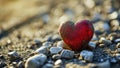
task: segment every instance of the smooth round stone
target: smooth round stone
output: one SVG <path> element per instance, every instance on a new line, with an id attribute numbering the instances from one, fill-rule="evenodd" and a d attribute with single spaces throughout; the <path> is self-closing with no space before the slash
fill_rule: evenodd
<path id="1" fill-rule="evenodd" d="M 47 58 L 47 56 L 43 54 L 38 54 L 33 56 L 29 58 L 28 58 L 25 64 L 25 68 L 40 68 L 40 66 L 41 66 L 46 62 Z"/>
<path id="2" fill-rule="evenodd" d="M 34 52 L 37 53 L 42 54 L 40 53 L 47 55 L 48 55 L 48 51 L 49 52 L 47 47 L 45 46 L 43 46 L 39 48 Z"/>
<path id="3" fill-rule="evenodd" d="M 61 59 L 57 59 L 59 60 L 56 60 L 54 64 L 57 65 L 61 65 L 62 64 L 62 60 Z"/>
<path id="4" fill-rule="evenodd" d="M 74 51 L 64 49 L 61 53 L 61 58 L 63 58 L 70 59 L 74 57 Z"/>
<path id="5" fill-rule="evenodd" d="M 61 52 L 63 48 L 61 47 L 51 47 L 50 49 L 50 53 L 53 54 L 57 54 Z"/>

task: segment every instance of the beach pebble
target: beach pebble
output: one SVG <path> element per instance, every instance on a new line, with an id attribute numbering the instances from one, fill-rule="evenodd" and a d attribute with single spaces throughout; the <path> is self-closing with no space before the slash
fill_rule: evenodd
<path id="1" fill-rule="evenodd" d="M 62 64 L 62 60 L 61 59 L 57 59 L 59 60 L 56 60 L 54 64 L 57 65 L 61 65 Z"/>
<path id="2" fill-rule="evenodd" d="M 61 58 L 60 54 L 56 54 L 51 57 L 53 58 L 51 59 L 56 60 Z"/>
<path id="3" fill-rule="evenodd" d="M 53 54 L 57 54 L 61 52 L 63 48 L 61 47 L 51 47 L 50 49 L 50 53 Z"/>
<path id="4" fill-rule="evenodd" d="M 69 50 L 65 49 L 61 52 L 61 58 L 63 58 L 70 59 L 74 57 L 74 51 Z"/>
<path id="5" fill-rule="evenodd" d="M 93 49 L 95 49 L 96 45 L 96 43 L 94 42 L 89 42 L 89 47 Z"/>
<path id="6" fill-rule="evenodd" d="M 93 56 L 93 52 L 85 50 L 84 50 L 82 51 L 81 51 L 80 55 L 83 59 L 87 61 L 92 62 L 94 54 Z"/>
<path id="7" fill-rule="evenodd" d="M 19 56 L 17 52 L 15 51 L 11 51 L 13 52 L 9 52 L 8 55 L 11 61 L 13 61 L 19 58 Z"/>
<path id="8" fill-rule="evenodd" d="M 96 64 L 97 68 L 110 68 L 110 63 L 107 59 L 107 61 L 100 63 Z"/>
<path id="9" fill-rule="evenodd" d="M 48 55 L 48 51 L 49 52 L 47 47 L 46 46 L 42 46 L 36 50 L 35 53 L 41 53 L 47 55 Z"/>
<path id="10" fill-rule="evenodd" d="M 29 58 L 28 58 L 25 64 L 25 68 L 40 68 L 40 66 L 41 66 L 46 62 L 47 58 L 47 56 L 43 54 L 38 54 L 33 56 Z"/>
<path id="11" fill-rule="evenodd" d="M 58 41 L 57 43 L 57 47 L 63 47 L 64 42 L 62 41 Z"/>

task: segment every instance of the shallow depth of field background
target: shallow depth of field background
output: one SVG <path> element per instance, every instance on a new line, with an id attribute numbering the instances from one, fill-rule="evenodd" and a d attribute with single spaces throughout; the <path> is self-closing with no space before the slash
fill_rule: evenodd
<path id="1" fill-rule="evenodd" d="M 1 38 L 5 37 L 9 35 L 15 31 L 23 28 L 23 34 L 25 33 L 28 37 L 30 34 L 30 37 L 34 35 L 35 35 L 35 33 L 39 31 L 42 32 L 42 28 L 49 32 L 49 31 L 53 31 L 57 32 L 58 27 L 61 22 L 67 20 L 71 20 L 75 21 L 85 19 L 91 20 L 94 24 L 95 22 L 95 30 L 99 30 L 104 31 L 109 30 L 111 26 L 111 24 L 112 23 L 108 22 L 114 19 L 116 19 L 113 21 L 117 24 L 112 24 L 112 25 L 119 26 L 119 24 L 118 22 L 120 19 L 117 19 L 119 15 L 120 18 L 120 11 L 119 6 L 120 8 L 119 2 L 120 4 L 119 0 L 46 0 L 48 1 L 44 0 L 0 0 L 0 38 Z M 108 24 L 103 24 L 103 23 L 107 23 Z M 98 26 L 99 25 L 101 26 Z M 99 27 L 96 27 L 97 26 Z"/>

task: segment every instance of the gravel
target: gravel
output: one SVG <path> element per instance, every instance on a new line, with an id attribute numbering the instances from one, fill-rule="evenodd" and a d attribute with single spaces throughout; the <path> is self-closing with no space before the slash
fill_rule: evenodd
<path id="1" fill-rule="evenodd" d="M 64 49 L 61 53 L 61 58 L 70 59 L 74 57 L 74 51 Z"/>

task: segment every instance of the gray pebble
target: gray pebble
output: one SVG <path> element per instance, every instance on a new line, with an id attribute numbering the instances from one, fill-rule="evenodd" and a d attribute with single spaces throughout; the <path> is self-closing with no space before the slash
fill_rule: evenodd
<path id="1" fill-rule="evenodd" d="M 93 49 L 95 49 L 96 45 L 96 43 L 94 42 L 89 42 L 89 47 Z"/>
<path id="2" fill-rule="evenodd" d="M 19 56 L 17 52 L 13 51 L 11 52 L 9 52 L 8 55 L 11 61 L 15 60 L 15 59 L 19 58 Z"/>
<path id="3" fill-rule="evenodd" d="M 54 64 L 57 65 L 61 65 L 62 64 L 62 60 L 61 59 L 57 59 L 59 60 L 56 60 Z"/>
<path id="4" fill-rule="evenodd" d="M 74 51 L 64 49 L 61 53 L 61 58 L 63 58 L 70 59 L 74 57 Z"/>
<path id="5" fill-rule="evenodd" d="M 47 56 L 43 54 L 38 54 L 33 56 L 29 58 L 28 58 L 25 64 L 25 68 L 40 68 L 40 66 L 41 66 L 46 62 L 47 58 Z"/>
<path id="6" fill-rule="evenodd" d="M 64 42 L 63 41 L 59 41 L 58 43 L 57 41 L 57 47 L 63 47 Z"/>
<path id="7" fill-rule="evenodd" d="M 120 42 L 120 37 L 119 39 L 115 39 L 114 43 L 115 42 L 116 43 Z"/>
<path id="8" fill-rule="evenodd" d="M 61 47 L 51 47 L 50 49 L 50 53 L 53 54 L 57 54 L 61 52 L 63 48 Z"/>
<path id="9" fill-rule="evenodd" d="M 45 46 L 49 48 L 53 45 L 52 44 L 51 42 L 45 42 L 44 41 L 43 46 Z"/>
<path id="10" fill-rule="evenodd" d="M 39 48 L 34 52 L 37 53 L 41 53 L 47 55 L 48 55 L 48 51 L 49 52 L 47 47 L 45 46 L 43 46 Z"/>
<path id="11" fill-rule="evenodd" d="M 91 62 L 92 62 L 94 54 L 93 56 L 93 52 L 85 50 L 83 50 L 82 52 L 81 50 L 80 56 L 82 56 L 84 60 Z"/>

